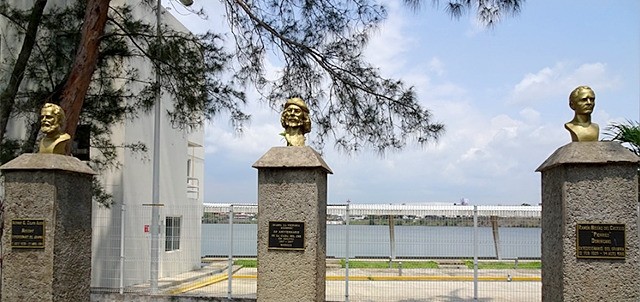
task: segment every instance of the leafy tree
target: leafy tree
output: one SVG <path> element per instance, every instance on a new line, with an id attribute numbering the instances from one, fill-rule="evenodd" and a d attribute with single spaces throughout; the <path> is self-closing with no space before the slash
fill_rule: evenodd
<path id="1" fill-rule="evenodd" d="M 342 2 L 329 0 L 311 1 L 261 1 L 225 0 L 224 3 L 236 46 L 235 53 L 239 59 L 240 69 L 236 76 L 245 82 L 255 83 L 264 98 L 275 108 L 293 93 L 297 94 L 307 101 L 314 114 L 313 120 L 318 134 L 313 143 L 322 146 L 328 136 L 334 138 L 337 146 L 347 151 L 357 151 L 365 147 L 371 147 L 381 152 L 403 148 L 408 138 L 415 138 L 420 144 L 437 138 L 443 133 L 444 125 L 432 121 L 431 113 L 419 104 L 413 87 L 408 87 L 400 80 L 383 78 L 378 69 L 365 61 L 362 53 L 366 46 L 371 32 L 381 25 L 386 16 L 386 10 L 380 3 L 364 0 Z M 458 17 L 468 10 L 476 9 L 478 18 L 485 24 L 491 26 L 505 13 L 519 13 L 522 1 L 456 1 L 447 1 L 447 9 L 452 16 Z M 270 81 L 264 77 L 263 62 L 266 53 L 277 53 L 285 63 L 277 79 Z M 409 7 L 418 8 L 422 0 L 404 0 Z"/>
<path id="2" fill-rule="evenodd" d="M 30 57 L 36 41 L 36 37 L 39 25 L 47 0 L 36 0 L 28 18 L 28 24 L 24 36 L 22 47 L 13 67 L 7 86 L 0 95 L 0 142 L 4 136 L 12 108 L 15 104 L 15 100 L 18 90 L 23 78 L 29 57 Z"/>
<path id="3" fill-rule="evenodd" d="M 152 107 L 158 87 L 153 79 L 140 77 L 131 61 L 141 57 L 149 58 L 158 64 L 163 87 L 177 99 L 176 110 L 169 112 L 178 127 L 190 124 L 198 111 L 213 115 L 213 111 L 226 109 L 234 113 L 239 106 L 230 94 L 242 95 L 214 77 L 223 71 L 229 56 L 221 48 L 222 41 L 213 34 L 194 36 L 164 27 L 161 32 L 165 37 L 161 44 L 156 38 L 155 26 L 135 19 L 130 6 L 111 7 L 103 34 L 99 35 L 99 44 L 95 44 L 96 39 L 83 39 L 94 44 L 81 42 L 81 32 L 84 21 L 92 3 L 104 4 L 105 0 L 94 0 L 86 2 L 80 1 L 67 6 L 55 6 L 41 17 L 39 25 L 41 29 L 28 65 L 23 71 L 25 84 L 12 100 L 14 106 L 2 111 L 3 116 L 21 117 L 31 124 L 30 136 L 18 143 L 3 137 L 3 153 L 8 153 L 5 161 L 23 152 L 32 152 L 39 127 L 39 109 L 44 102 L 60 103 L 66 109 L 68 120 L 66 132 L 73 133 L 77 122 L 73 122 L 73 111 L 81 109 L 82 113 L 78 116 L 80 123 L 90 125 L 92 145 L 102 150 L 102 160 L 96 165 L 114 164 L 115 148 L 124 147 L 145 150 L 143 145 L 112 146 L 109 140 L 110 128 L 112 124 L 125 118 L 133 118 Z M 4 3 L 0 7 L 0 14 L 19 35 L 24 31 L 24 25 L 30 17 L 30 13 L 17 10 Z M 212 98 L 211 105 L 203 109 L 205 93 L 195 93 L 206 89 L 216 93 L 217 100 Z M 131 91 L 129 83 L 139 83 L 143 85 L 142 91 Z M 88 62 L 95 59 L 94 73 L 87 73 L 91 68 Z M 87 55 L 89 48 L 96 48 L 99 52 Z M 237 120 L 247 118 L 240 113 L 235 114 Z M 209 74 L 210 81 L 202 81 L 204 74 Z M 84 96 L 81 90 L 79 86 L 86 86 Z M 9 66 L 16 62 L 1 62 Z"/>
<path id="4" fill-rule="evenodd" d="M 628 120 L 626 124 L 622 123 L 613 123 L 609 125 L 606 129 L 607 133 L 611 141 L 619 141 L 638 156 L 640 156 L 640 122 L 637 121 L 635 122 Z M 640 201 L 640 164 L 638 170 L 638 198 Z"/>
<path id="5" fill-rule="evenodd" d="M 276 109 L 288 97 L 299 96 L 309 102 L 317 130 L 316 145 L 323 146 L 327 138 L 335 138 L 336 145 L 347 151 L 356 151 L 368 146 L 381 152 L 403 148 L 410 138 L 422 143 L 436 139 L 443 133 L 444 125 L 432 121 L 431 113 L 419 103 L 415 91 L 400 80 L 386 78 L 362 56 L 371 32 L 380 26 L 386 15 L 384 6 L 372 0 L 343 1 L 331 0 L 302 1 L 292 0 L 269 0 L 250 2 L 242 0 L 222 0 L 236 48 L 230 53 L 223 49 L 222 35 L 212 32 L 197 36 L 178 32 L 165 26 L 159 29 L 159 40 L 154 25 L 135 18 L 129 5 L 113 5 L 110 0 L 55 1 L 49 10 L 43 11 L 46 0 L 34 0 L 32 10 L 22 11 L 10 5 L 24 0 L 12 0 L 0 2 L 0 16 L 18 37 L 25 37 L 18 59 L 2 62 L 2 70 L 13 70 L 9 83 L 1 92 L 0 121 L 0 140 L 3 152 L 19 153 L 32 151 L 39 128 L 38 111 L 45 101 L 59 103 L 66 109 L 69 120 L 66 131 L 73 135 L 78 123 L 91 125 L 92 146 L 101 147 L 106 158 L 115 147 L 108 141 L 110 125 L 125 118 L 133 118 L 152 107 L 158 86 L 154 80 L 140 77 L 131 60 L 142 58 L 151 61 L 160 75 L 159 85 L 176 100 L 168 113 L 174 125 L 185 128 L 223 112 L 229 112 L 232 123 L 239 127 L 250 117 L 240 109 L 247 100 L 243 91 L 247 85 L 254 85 L 266 100 Z M 472 10 L 485 25 L 491 26 L 504 15 L 518 13 L 524 0 L 452 0 L 447 2 L 446 9 L 454 18 Z M 31 129 L 26 138 L 18 143 L 5 137 L 7 122 L 11 117 L 21 117 L 29 122 Z M 265 78 L 264 59 L 267 53 L 275 53 L 284 63 L 277 79 Z M 128 83 L 144 84 L 142 91 L 130 91 Z M 422 0 L 405 0 L 408 6 L 418 8 Z M 155 7 L 156 0 L 142 0 L 143 4 Z"/>
<path id="6" fill-rule="evenodd" d="M 629 150 L 633 151 L 636 155 L 640 156 L 640 122 L 627 121 L 627 124 L 621 123 L 613 123 L 609 125 L 606 129 L 607 135 L 611 141 L 618 141 L 626 145 Z"/>

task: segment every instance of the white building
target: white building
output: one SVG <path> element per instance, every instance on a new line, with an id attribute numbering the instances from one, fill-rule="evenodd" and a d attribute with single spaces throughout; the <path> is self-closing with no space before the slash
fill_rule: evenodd
<path id="1" fill-rule="evenodd" d="M 146 154 L 135 153 L 123 148 L 118 149 L 118 158 L 121 164 L 121 168 L 102 173 L 100 179 L 107 191 L 113 195 L 113 205 L 108 209 L 94 202 L 92 222 L 93 228 L 92 287 L 109 289 L 120 288 L 140 284 L 149 283 L 151 266 L 151 226 L 152 196 L 152 169 L 154 126 L 154 116 L 152 111 L 148 116 L 143 114 L 134 120 L 126 120 L 113 126 L 113 142 L 115 146 L 141 142 L 149 148 Z M 188 133 L 174 128 L 163 115 L 160 128 L 160 205 L 160 230 L 158 264 L 158 274 L 160 278 L 200 268 L 200 241 L 202 209 L 202 179 L 204 172 L 203 128 Z M 18 54 L 22 37 L 17 37 L 6 19 L 0 16 L 0 90 L 4 89 L 10 68 L 7 59 L 12 62 Z M 143 4 L 120 0 L 111 0 L 111 6 L 129 2 L 134 8 L 134 15 L 155 24 L 155 13 Z M 153 78 L 153 67 L 148 61 L 137 59 L 129 63 L 137 65 L 140 77 Z M 8 133 L 14 138 L 25 137 L 26 127 L 23 121 L 16 119 L 11 122 Z M 188 31 L 168 13 L 163 13 L 162 22 L 179 30 Z M 2 0 L 11 5 L 27 9 L 33 6 L 33 0 Z M 56 5 L 68 5 L 66 0 L 54 0 L 47 3 L 47 10 Z M 163 93 L 162 100 L 163 109 L 171 105 L 171 97 Z M 100 151 L 91 149 L 92 156 L 96 156 Z M 134 91 L 140 87 L 129 87 Z"/>

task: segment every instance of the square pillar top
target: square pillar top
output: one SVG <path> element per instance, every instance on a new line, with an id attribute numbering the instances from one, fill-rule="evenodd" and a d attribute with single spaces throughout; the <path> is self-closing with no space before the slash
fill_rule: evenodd
<path id="1" fill-rule="evenodd" d="M 7 171 L 28 170 L 55 170 L 71 172 L 92 176 L 98 174 L 90 168 L 87 164 L 74 157 L 70 156 L 55 154 L 33 153 L 25 153 L 1 166 L 0 165 L 0 170 L 6 173 Z"/>
<path id="2" fill-rule="evenodd" d="M 559 148 L 540 165 L 535 172 L 542 172 L 564 164 L 597 164 L 620 163 L 639 164 L 640 158 L 620 144 L 619 142 L 606 141 L 596 141 L 592 142 L 572 142 Z"/>
<path id="3" fill-rule="evenodd" d="M 330 174 L 334 174 L 322 158 L 319 153 L 310 147 L 306 146 L 287 146 L 285 147 L 273 147 L 251 166 L 257 169 L 268 168 L 319 168 Z"/>

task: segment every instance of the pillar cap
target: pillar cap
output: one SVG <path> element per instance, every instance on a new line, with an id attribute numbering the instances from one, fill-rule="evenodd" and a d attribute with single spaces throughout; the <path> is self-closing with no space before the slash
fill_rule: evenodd
<path id="1" fill-rule="evenodd" d="M 334 174 L 318 152 L 308 146 L 287 146 L 285 147 L 273 147 L 252 165 L 252 167 L 257 169 L 266 168 L 320 168 L 329 174 Z"/>
<path id="2" fill-rule="evenodd" d="M 96 175 L 97 173 L 90 168 L 87 164 L 74 157 L 70 156 L 55 154 L 33 153 L 25 153 L 1 166 L 0 165 L 0 170 L 5 171 L 28 170 L 56 170 L 72 172 L 91 175 Z"/>
<path id="3" fill-rule="evenodd" d="M 640 157 L 637 156 L 618 142 L 606 141 L 597 141 L 593 142 L 573 142 L 559 148 L 540 165 L 535 172 L 543 172 L 560 165 L 569 164 L 596 164 L 623 163 L 638 164 L 640 161 Z"/>

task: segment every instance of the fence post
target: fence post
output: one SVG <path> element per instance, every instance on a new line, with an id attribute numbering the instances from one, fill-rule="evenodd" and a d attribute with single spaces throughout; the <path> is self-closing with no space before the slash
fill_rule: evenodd
<path id="1" fill-rule="evenodd" d="M 474 272 L 473 283 L 474 283 L 473 287 L 474 293 L 473 292 L 474 301 L 478 301 L 478 212 L 477 207 L 475 204 L 473 207 L 473 242 Z"/>
<path id="2" fill-rule="evenodd" d="M 125 242 L 125 205 L 124 201 L 121 202 L 120 221 L 120 252 L 119 250 L 120 256 L 119 285 L 119 293 L 122 294 L 124 293 L 124 278 L 125 248 L 124 244 Z"/>
<path id="3" fill-rule="evenodd" d="M 349 243 L 350 245 L 349 237 L 350 229 L 349 231 L 350 211 L 349 205 L 351 200 L 347 200 L 345 219 L 345 226 L 346 230 L 345 239 L 345 291 L 345 302 L 349 302 Z"/>
<path id="4" fill-rule="evenodd" d="M 389 226 L 390 244 L 390 250 L 389 265 L 389 269 L 393 268 L 392 267 L 392 263 L 395 259 L 396 258 L 396 254 L 395 247 L 396 249 L 395 242 L 395 226 L 394 215 L 389 214 L 388 219 Z"/>
<path id="5" fill-rule="evenodd" d="M 229 244 L 228 267 L 228 279 L 227 298 L 230 299 L 232 298 L 232 286 L 233 280 L 232 282 L 233 268 L 233 215 L 234 217 L 233 205 L 229 205 Z"/>
<path id="6" fill-rule="evenodd" d="M 502 260 L 500 249 L 500 245 L 499 226 L 499 217 L 495 215 L 491 216 L 490 215 L 490 219 L 492 230 L 494 242 L 494 246 L 497 260 Z"/>
<path id="7" fill-rule="evenodd" d="M 155 295 L 159 294 L 158 282 L 159 276 L 159 255 L 160 251 L 159 244 L 161 230 L 160 213 L 160 208 L 164 206 L 164 204 L 159 203 L 159 199 L 154 198 L 151 204 L 143 204 L 143 206 L 151 206 L 151 226 L 150 224 L 151 232 L 150 263 L 150 290 L 151 294 Z"/>

